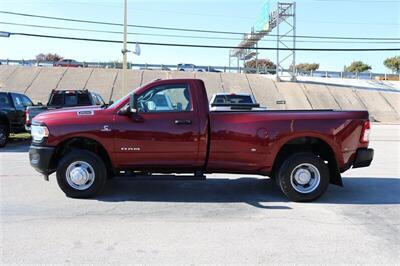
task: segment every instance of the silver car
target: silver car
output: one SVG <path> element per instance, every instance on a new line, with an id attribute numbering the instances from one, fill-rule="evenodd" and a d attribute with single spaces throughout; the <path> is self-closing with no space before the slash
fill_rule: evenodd
<path id="1" fill-rule="evenodd" d="M 182 71 L 186 71 L 191 72 L 189 71 L 205 72 L 206 70 L 206 69 L 195 66 L 197 65 L 192 64 L 188 64 L 180 63 L 182 64 L 178 64 L 177 70 Z"/>

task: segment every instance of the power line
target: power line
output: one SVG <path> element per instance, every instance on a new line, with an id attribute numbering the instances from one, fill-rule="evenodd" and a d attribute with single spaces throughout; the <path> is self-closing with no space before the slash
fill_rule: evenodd
<path id="1" fill-rule="evenodd" d="M 123 23 L 117 23 L 101 21 L 85 20 L 68 18 L 54 17 L 50 16 L 36 15 L 24 13 L 5 11 L 0 10 L 0 13 L 11 15 L 30 17 L 40 18 L 45 19 L 65 21 L 83 23 L 95 24 L 113 26 L 123 26 Z M 221 31 L 214 30 L 194 29 L 184 28 L 164 27 L 143 25 L 129 24 L 129 27 L 141 28 L 150 29 L 167 30 L 174 31 L 195 32 L 200 33 L 221 34 L 238 35 L 248 34 L 243 32 Z M 355 37 L 333 36 L 319 36 L 301 35 L 297 35 L 296 38 L 322 39 L 330 39 L 353 40 L 400 40 L 400 38 L 393 38 L 371 37 Z M 278 35 L 272 34 L 268 34 L 268 36 L 276 36 Z M 288 36 L 289 38 L 294 36 Z"/>
<path id="2" fill-rule="evenodd" d="M 268 50 L 297 51 L 316 51 L 335 52 L 358 51 L 400 51 L 400 48 L 343 48 L 339 49 L 325 48 L 283 48 L 263 47 L 259 47 L 255 49 L 262 50 Z M 116 43 L 122 43 L 122 41 L 118 40 L 100 39 L 86 38 L 72 37 L 66 36 L 44 35 L 40 34 L 20 33 L 16 33 L 12 32 L 11 35 L 15 35 L 33 37 L 46 38 L 61 39 L 68 40 L 89 41 L 93 42 Z M 188 44 L 168 43 L 146 42 L 127 42 L 130 44 L 135 44 L 137 43 L 143 45 L 164 46 L 177 47 L 200 48 L 226 49 L 236 49 L 239 47 L 233 46 L 226 46 L 208 45 Z M 243 47 L 243 49 L 248 49 L 247 47 Z"/>
<path id="3" fill-rule="evenodd" d="M 75 28 L 69 27 L 49 26 L 33 24 L 17 23 L 0 21 L 0 24 L 7 25 L 28 27 L 48 29 L 61 30 L 75 31 L 88 32 L 102 33 L 113 34 L 123 34 L 123 32 L 121 31 L 99 30 L 91 29 Z M 182 38 L 201 39 L 227 40 L 242 40 L 241 38 L 227 37 L 202 36 L 184 35 L 164 34 L 132 32 L 128 32 L 129 35 L 145 36 L 162 37 Z M 351 41 L 322 41 L 314 40 L 310 41 L 304 40 L 297 40 L 297 42 L 304 43 L 333 43 L 356 44 L 400 44 L 400 41 L 357 41 L 359 42 Z M 276 42 L 276 40 L 261 40 L 261 42 Z"/>
<path id="4" fill-rule="evenodd" d="M 112 26 L 123 26 L 123 23 L 119 23 L 100 21 L 86 20 L 66 18 L 48 16 L 28 14 L 26 13 L 21 13 L 5 11 L 0 11 L 0 13 L 20 16 L 40 18 L 46 19 L 66 21 L 83 23 L 96 24 Z M 224 34 L 243 35 L 244 33 L 225 31 L 204 30 L 196 29 L 179 28 L 167 27 L 150 26 L 144 25 L 138 25 L 128 24 L 128 27 L 144 28 L 149 29 L 155 29 L 166 30 L 177 31 L 200 32 L 207 33 Z"/>

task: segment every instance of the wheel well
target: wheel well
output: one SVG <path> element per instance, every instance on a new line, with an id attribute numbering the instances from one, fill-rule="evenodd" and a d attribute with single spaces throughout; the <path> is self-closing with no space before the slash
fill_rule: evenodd
<path id="1" fill-rule="evenodd" d="M 105 148 L 98 141 L 88 138 L 77 137 L 66 140 L 58 145 L 53 156 L 51 160 L 51 164 L 54 169 L 56 168 L 59 162 L 60 158 L 73 149 L 81 149 L 90 151 L 98 155 L 104 162 L 106 166 L 109 175 L 114 174 L 112 165 L 111 160 Z"/>
<path id="2" fill-rule="evenodd" d="M 334 184 L 342 186 L 342 181 L 336 158 L 332 148 L 329 144 L 322 140 L 318 138 L 312 137 L 301 137 L 291 140 L 283 145 L 277 155 L 272 169 L 272 176 L 274 176 L 276 172 L 285 159 L 292 154 L 300 152 L 310 152 L 318 156 L 327 162 L 328 167 L 330 175 L 330 182 Z"/>

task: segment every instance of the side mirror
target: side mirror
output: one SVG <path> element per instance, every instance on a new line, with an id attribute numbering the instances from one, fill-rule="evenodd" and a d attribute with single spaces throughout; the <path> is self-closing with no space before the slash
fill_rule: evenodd
<path id="1" fill-rule="evenodd" d="M 130 111 L 132 114 L 136 114 L 138 112 L 137 105 L 137 97 L 133 92 L 130 96 Z"/>
<path id="2" fill-rule="evenodd" d="M 114 101 L 110 100 L 109 103 L 109 105 L 111 105 L 115 102 Z"/>

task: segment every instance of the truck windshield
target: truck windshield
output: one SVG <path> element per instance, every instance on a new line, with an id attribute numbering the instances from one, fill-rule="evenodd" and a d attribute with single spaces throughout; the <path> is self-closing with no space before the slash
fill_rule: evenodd
<path id="1" fill-rule="evenodd" d="M 48 106 L 57 106 L 55 107 L 65 106 L 69 107 L 74 106 L 87 106 L 92 105 L 89 93 L 55 93 L 57 94 L 53 94 L 49 102 Z"/>
<path id="2" fill-rule="evenodd" d="M 0 107 L 11 107 L 11 102 L 10 102 L 7 94 L 5 93 L 0 93 Z"/>

